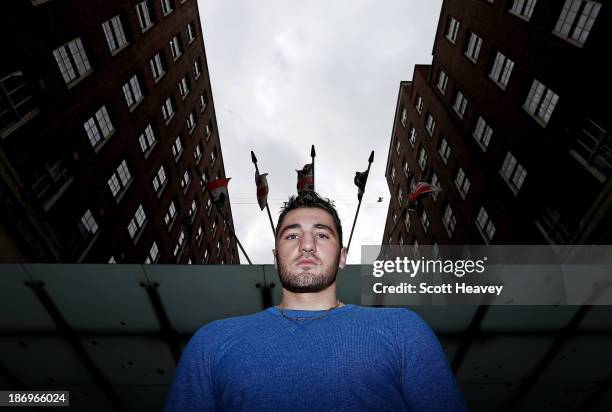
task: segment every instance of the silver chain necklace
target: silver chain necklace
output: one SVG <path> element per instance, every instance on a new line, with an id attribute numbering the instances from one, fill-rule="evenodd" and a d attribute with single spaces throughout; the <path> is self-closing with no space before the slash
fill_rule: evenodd
<path id="1" fill-rule="evenodd" d="M 283 308 L 280 305 L 278 306 L 281 316 L 286 319 L 290 321 L 295 321 L 302 322 L 300 321 L 318 320 L 328 316 L 331 311 L 339 307 L 343 303 L 339 300 L 338 299 L 336 305 L 333 306 L 329 308 L 322 314 L 318 316 L 314 317 L 293 317 L 287 316 L 284 312 Z"/>

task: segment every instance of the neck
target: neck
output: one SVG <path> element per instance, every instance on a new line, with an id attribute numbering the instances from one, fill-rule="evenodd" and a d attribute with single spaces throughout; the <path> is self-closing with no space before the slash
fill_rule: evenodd
<path id="1" fill-rule="evenodd" d="M 335 283 L 323 291 L 312 293 L 293 293 L 283 288 L 282 300 L 279 307 L 283 309 L 306 310 L 326 310 L 337 305 L 338 303 L 338 299 L 336 295 L 336 285 Z"/>

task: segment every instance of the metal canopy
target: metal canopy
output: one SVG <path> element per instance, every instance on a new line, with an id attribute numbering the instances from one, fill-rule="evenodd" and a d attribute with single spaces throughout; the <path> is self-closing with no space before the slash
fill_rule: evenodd
<path id="1" fill-rule="evenodd" d="M 0 389 L 29 390 L 71 390 L 71 406 L 77 410 L 96 411 L 119 410 L 161 410 L 182 349 L 195 330 L 212 320 L 253 313 L 280 302 L 281 290 L 277 273 L 272 265 L 237 266 L 5 264 L 0 266 Z M 416 306 L 411 308 L 425 319 L 438 335 L 472 411 L 525 410 L 552 411 L 573 410 L 612 411 L 612 311 L 610 307 L 540 306 Z M 355 264 L 338 272 L 339 298 L 346 303 L 361 304 L 361 267 Z"/>

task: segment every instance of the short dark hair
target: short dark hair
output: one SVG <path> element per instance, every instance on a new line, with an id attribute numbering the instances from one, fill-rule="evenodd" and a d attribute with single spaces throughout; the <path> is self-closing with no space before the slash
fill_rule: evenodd
<path id="1" fill-rule="evenodd" d="M 323 198 L 313 191 L 306 191 L 308 192 L 303 192 L 297 195 L 292 195 L 287 202 L 285 202 L 278 219 L 276 230 L 277 237 L 281 227 L 282 221 L 287 213 L 293 210 L 301 208 L 318 208 L 327 212 L 332 216 L 339 239 L 340 246 L 342 247 L 342 227 L 341 222 L 334 205 L 333 201 L 327 198 Z"/>

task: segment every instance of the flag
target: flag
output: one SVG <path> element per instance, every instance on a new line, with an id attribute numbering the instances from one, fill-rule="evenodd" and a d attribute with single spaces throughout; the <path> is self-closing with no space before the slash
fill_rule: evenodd
<path id="1" fill-rule="evenodd" d="M 358 187 L 358 200 L 361 201 L 364 192 L 368 177 L 369 171 L 367 170 L 364 172 L 356 172 L 354 180 L 355 185 Z"/>
<path id="2" fill-rule="evenodd" d="M 219 202 L 221 203 L 229 196 L 227 188 L 228 183 L 231 178 L 224 178 L 220 179 L 216 179 L 212 181 L 206 185 L 207 190 L 210 191 L 212 198 L 215 203 Z"/>
<path id="3" fill-rule="evenodd" d="M 259 204 L 260 209 L 263 210 L 267 203 L 267 196 L 269 190 L 266 175 L 267 177 L 268 173 L 260 174 L 256 170 L 255 175 L 255 181 L 257 188 L 257 200 Z"/>
<path id="4" fill-rule="evenodd" d="M 421 181 L 416 185 L 414 190 L 409 194 L 408 199 L 410 203 L 415 203 L 430 194 L 435 193 L 443 190 L 439 186 L 435 186 L 430 183 L 423 182 Z"/>
<path id="5" fill-rule="evenodd" d="M 309 191 L 314 191 L 314 178 L 313 171 L 314 168 L 312 162 L 304 166 L 302 170 L 296 170 L 297 174 L 297 189 L 298 193 Z"/>

